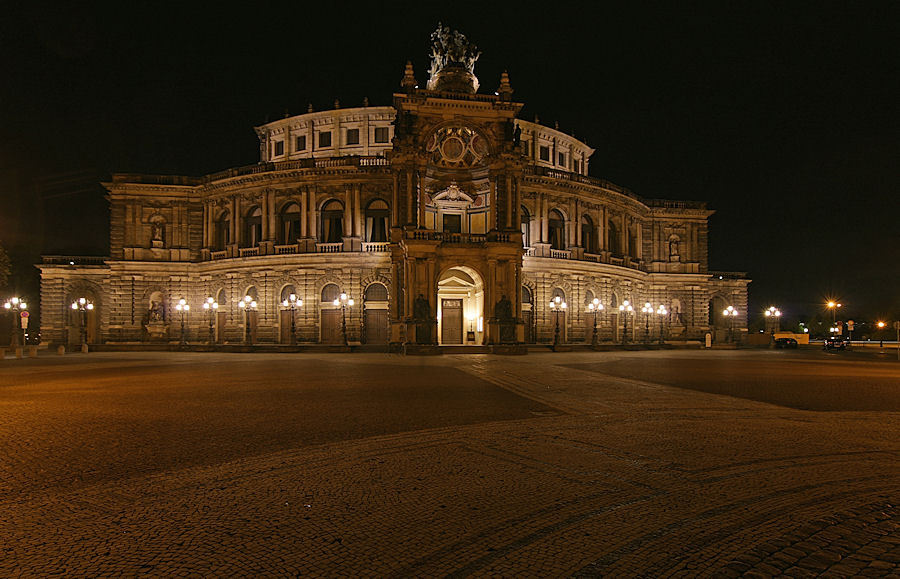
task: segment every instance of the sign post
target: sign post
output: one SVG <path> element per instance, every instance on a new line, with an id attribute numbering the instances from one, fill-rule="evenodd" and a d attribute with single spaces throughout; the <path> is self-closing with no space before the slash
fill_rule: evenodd
<path id="1" fill-rule="evenodd" d="M 895 321 L 894 323 L 894 327 L 897 331 L 897 351 L 898 361 L 900 361 L 900 321 Z"/>

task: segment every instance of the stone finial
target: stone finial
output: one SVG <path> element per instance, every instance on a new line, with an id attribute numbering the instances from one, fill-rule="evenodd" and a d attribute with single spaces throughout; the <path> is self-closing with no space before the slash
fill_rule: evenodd
<path id="1" fill-rule="evenodd" d="M 340 107 L 340 103 L 339 99 L 336 98 L 334 102 L 334 109 L 339 109 Z"/>
<path id="2" fill-rule="evenodd" d="M 554 125 L 555 130 L 559 131 L 559 122 L 555 120 Z"/>
<path id="3" fill-rule="evenodd" d="M 500 84 L 499 88 L 497 90 L 497 94 L 502 98 L 500 99 L 506 101 L 511 100 L 513 92 L 509 79 L 508 71 L 504 71 L 501 75 Z"/>
<path id="4" fill-rule="evenodd" d="M 310 102 L 309 104 L 308 102 L 307 113 L 311 113 L 315 111 L 314 110 L 312 103 Z"/>
<path id="5" fill-rule="evenodd" d="M 369 101 L 368 97 L 364 97 L 363 100 L 363 107 L 368 107 L 369 105 Z"/>
<path id="6" fill-rule="evenodd" d="M 539 117 L 536 113 L 534 116 L 534 123 L 539 125 L 540 121 Z"/>
<path id="7" fill-rule="evenodd" d="M 288 108 L 285 108 L 284 113 L 284 118 L 288 118 L 290 116 Z"/>
<path id="8" fill-rule="evenodd" d="M 418 83 L 415 78 L 414 73 L 413 66 L 411 61 L 407 61 L 403 78 L 400 83 L 402 88 L 408 91 L 412 91 L 417 87 Z"/>

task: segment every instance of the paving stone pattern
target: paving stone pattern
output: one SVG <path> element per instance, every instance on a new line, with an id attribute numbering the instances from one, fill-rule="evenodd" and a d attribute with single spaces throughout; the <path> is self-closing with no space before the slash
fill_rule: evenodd
<path id="1" fill-rule="evenodd" d="M 789 358 L 775 352 L 621 353 L 572 353 L 508 357 L 481 355 L 417 359 L 389 355 L 101 354 L 4 362 L 0 374 L 0 576 L 65 576 L 692 577 L 900 577 L 900 415 L 893 411 L 811 411 L 757 401 L 760 365 L 772 370 L 763 381 L 823 401 L 813 384 L 823 376 L 842 375 L 850 362 L 801 353 Z M 863 360 L 854 370 L 857 390 L 884 398 L 888 409 L 900 398 L 900 365 Z M 724 396 L 702 378 L 704 365 L 728 362 L 744 391 Z M 639 369 L 663 365 L 679 369 L 670 377 L 656 374 L 650 382 Z M 695 373 L 697 383 L 683 384 L 687 371 Z"/>

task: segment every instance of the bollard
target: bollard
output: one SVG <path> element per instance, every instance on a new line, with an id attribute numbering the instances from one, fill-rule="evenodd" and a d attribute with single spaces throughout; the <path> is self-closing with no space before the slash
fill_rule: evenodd
<path id="1" fill-rule="evenodd" d="M 38 350 L 37 346 L 29 346 L 27 347 L 26 348 L 26 353 L 28 357 L 37 357 L 38 352 L 36 351 Z"/>
<path id="2" fill-rule="evenodd" d="M 88 353 L 88 346 L 87 344 L 83 344 L 82 343 L 81 348 L 82 353 Z"/>
<path id="3" fill-rule="evenodd" d="M 58 345 L 56 349 L 57 353 L 57 355 L 64 355 L 66 350 L 64 345 Z"/>

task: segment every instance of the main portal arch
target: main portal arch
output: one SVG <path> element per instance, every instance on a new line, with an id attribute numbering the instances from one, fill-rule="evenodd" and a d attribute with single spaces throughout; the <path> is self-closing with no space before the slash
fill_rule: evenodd
<path id="1" fill-rule="evenodd" d="M 438 340 L 440 345 L 480 345 L 484 343 L 484 282 L 482 276 L 473 268 L 458 264 L 443 271 L 438 281 L 437 317 L 438 323 Z"/>

